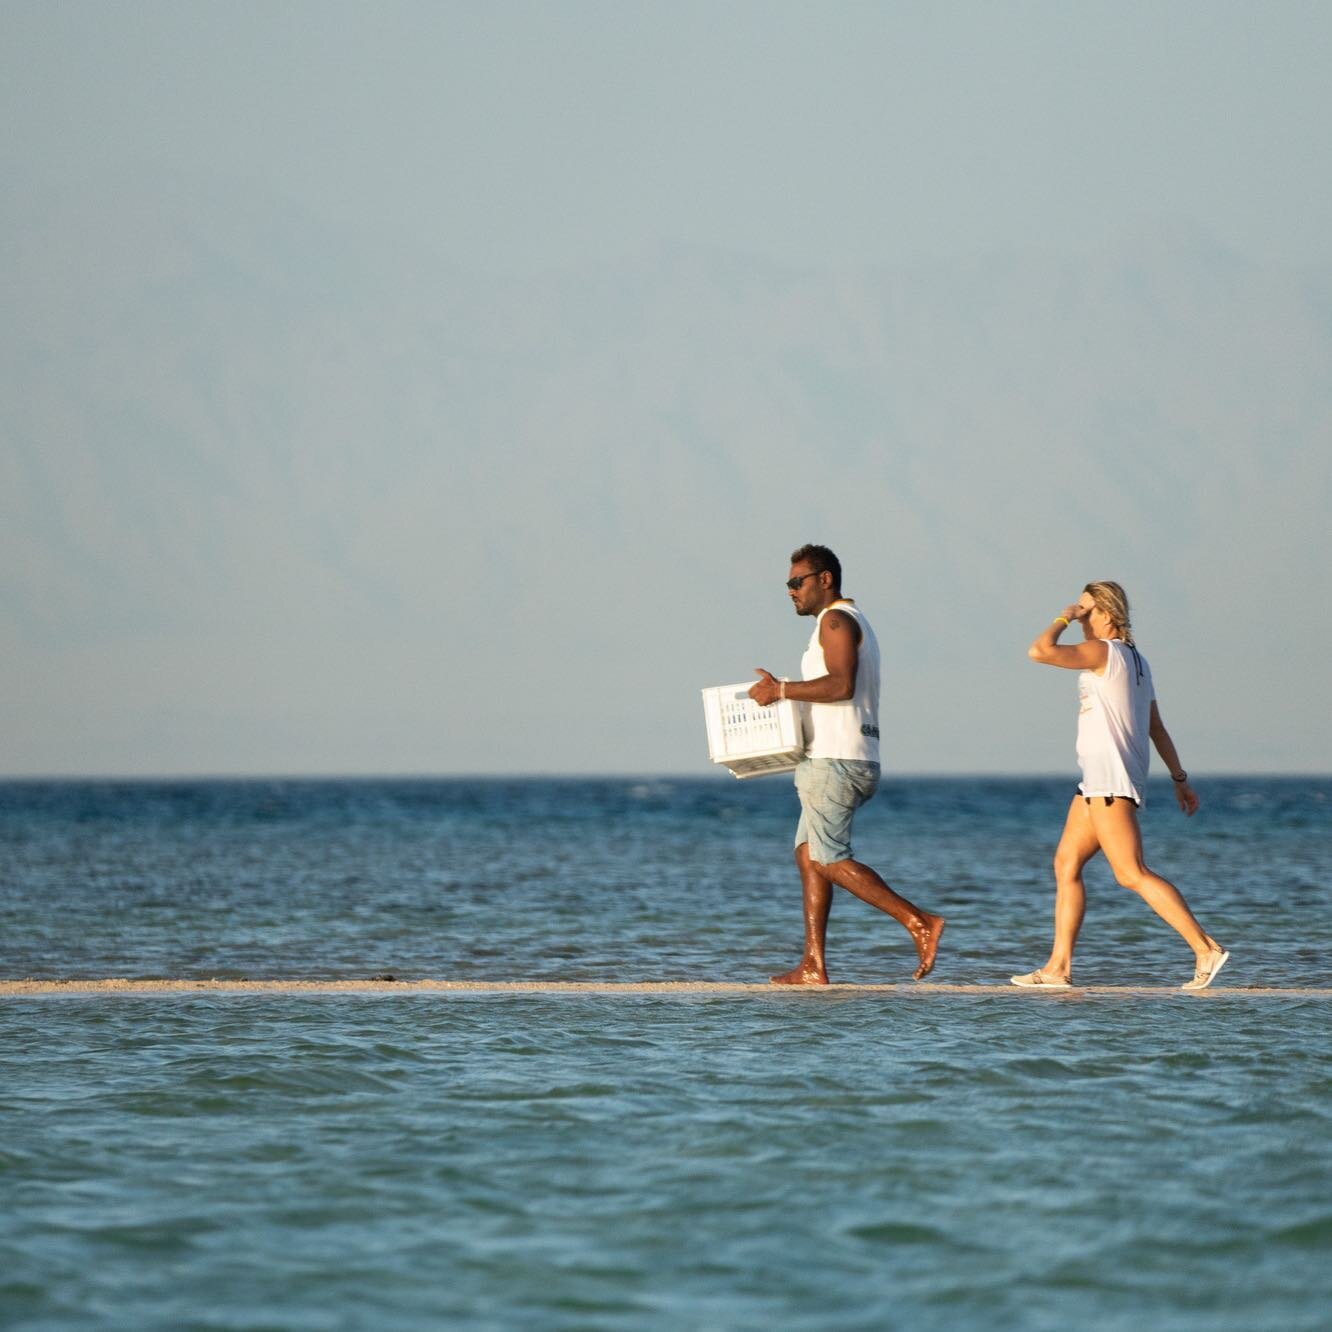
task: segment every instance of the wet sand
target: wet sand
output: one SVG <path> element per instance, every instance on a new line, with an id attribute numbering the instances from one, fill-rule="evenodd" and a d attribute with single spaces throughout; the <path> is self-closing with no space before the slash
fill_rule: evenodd
<path id="1" fill-rule="evenodd" d="M 499 994 L 672 995 L 685 996 L 827 994 L 846 996 L 873 994 L 898 997 L 940 995 L 1078 998 L 1092 996 L 1175 996 L 1193 998 L 1251 997 L 1332 999 L 1332 988 L 1227 987 L 1219 985 L 1197 992 L 1181 991 L 1178 986 L 1129 986 L 1095 985 L 1055 991 L 1028 990 L 1006 984 L 951 984 L 937 983 L 833 984 L 826 986 L 778 986 L 768 982 L 679 981 L 632 982 L 529 980 L 488 981 L 433 979 L 305 979 L 73 978 L 0 980 L 0 997 L 50 995 L 120 995 L 143 996 L 195 993 L 225 995 L 285 994 L 294 995 L 341 994 L 398 995 L 421 994 Z"/>

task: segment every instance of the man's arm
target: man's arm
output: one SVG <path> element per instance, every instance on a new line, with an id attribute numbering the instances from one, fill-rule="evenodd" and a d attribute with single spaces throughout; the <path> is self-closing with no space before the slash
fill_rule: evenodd
<path id="1" fill-rule="evenodd" d="M 1037 636 L 1028 649 L 1028 658 L 1039 663 L 1070 669 L 1100 671 L 1104 669 L 1108 656 L 1108 648 L 1103 641 L 1091 638 L 1085 610 L 1075 604 L 1067 607 Z M 1060 634 L 1074 622 L 1081 623 L 1085 640 L 1079 644 L 1060 645 L 1058 641 Z"/>
<path id="2" fill-rule="evenodd" d="M 1199 799 L 1188 781 L 1175 746 L 1161 718 L 1156 699 L 1151 704 L 1149 731 L 1152 742 L 1171 776 L 1177 802 L 1184 813 L 1190 817 L 1199 807 Z M 1182 775 L 1184 780 L 1175 780 Z"/>
<path id="3" fill-rule="evenodd" d="M 827 674 L 814 680 L 781 682 L 762 668 L 755 668 L 761 677 L 750 690 L 749 696 L 765 707 L 783 697 L 795 701 L 820 703 L 844 701 L 854 696 L 858 665 L 858 650 L 861 632 L 854 618 L 832 608 L 825 613 L 820 624 L 819 642 L 824 654 Z"/>

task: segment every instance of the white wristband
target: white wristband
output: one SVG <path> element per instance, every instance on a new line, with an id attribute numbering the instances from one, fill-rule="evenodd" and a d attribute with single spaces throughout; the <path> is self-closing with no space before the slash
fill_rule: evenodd
<path id="1" fill-rule="evenodd" d="M 782 701 L 786 700 L 785 680 L 779 682 L 779 696 Z"/>

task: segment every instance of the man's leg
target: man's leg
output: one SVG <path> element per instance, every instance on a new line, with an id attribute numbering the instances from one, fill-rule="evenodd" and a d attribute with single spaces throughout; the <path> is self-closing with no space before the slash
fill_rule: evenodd
<path id="1" fill-rule="evenodd" d="M 797 835 L 797 863 L 800 867 L 806 907 L 806 949 L 800 965 L 775 981 L 788 984 L 827 983 L 822 960 L 831 882 L 899 921 L 910 932 L 920 960 L 913 977 L 921 980 L 933 967 L 945 919 L 926 913 L 893 891 L 873 869 L 852 859 L 850 836 L 854 811 L 874 794 L 880 777 L 877 764 L 806 759 L 797 769 L 796 784 L 803 812 Z"/>
<path id="2" fill-rule="evenodd" d="M 820 867 L 830 880 L 861 900 L 891 916 L 906 928 L 912 938 L 918 952 L 919 964 L 913 975 L 918 980 L 927 975 L 934 966 L 939 941 L 945 922 L 943 917 L 927 913 L 891 889 L 876 871 L 860 862 L 848 858 Z"/>
<path id="3" fill-rule="evenodd" d="M 810 860 L 808 842 L 803 842 L 795 848 L 795 860 L 801 878 L 805 935 L 804 949 L 800 963 L 789 972 L 770 977 L 773 983 L 793 985 L 804 984 L 826 985 L 828 981 L 825 958 L 826 929 L 831 906 L 832 884 L 821 866 Z"/>

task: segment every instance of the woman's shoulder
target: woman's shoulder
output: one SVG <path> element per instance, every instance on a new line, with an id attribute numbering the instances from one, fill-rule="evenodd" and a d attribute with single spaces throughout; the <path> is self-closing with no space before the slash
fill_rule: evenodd
<path id="1" fill-rule="evenodd" d="M 1106 640 L 1109 645 L 1105 675 L 1127 676 L 1135 682 L 1150 681 L 1150 669 L 1147 661 L 1136 644 L 1125 642 L 1119 639 Z"/>
<path id="2" fill-rule="evenodd" d="M 1102 680 L 1107 680 L 1123 673 L 1128 649 L 1121 639 L 1101 638 L 1094 640 L 1104 648 L 1104 656 L 1099 666 L 1095 667 L 1092 673 Z"/>
<path id="3" fill-rule="evenodd" d="M 1117 638 L 1104 641 L 1110 643 L 1121 660 L 1136 660 L 1146 666 L 1146 658 L 1141 649 L 1136 643 L 1131 643 Z"/>

